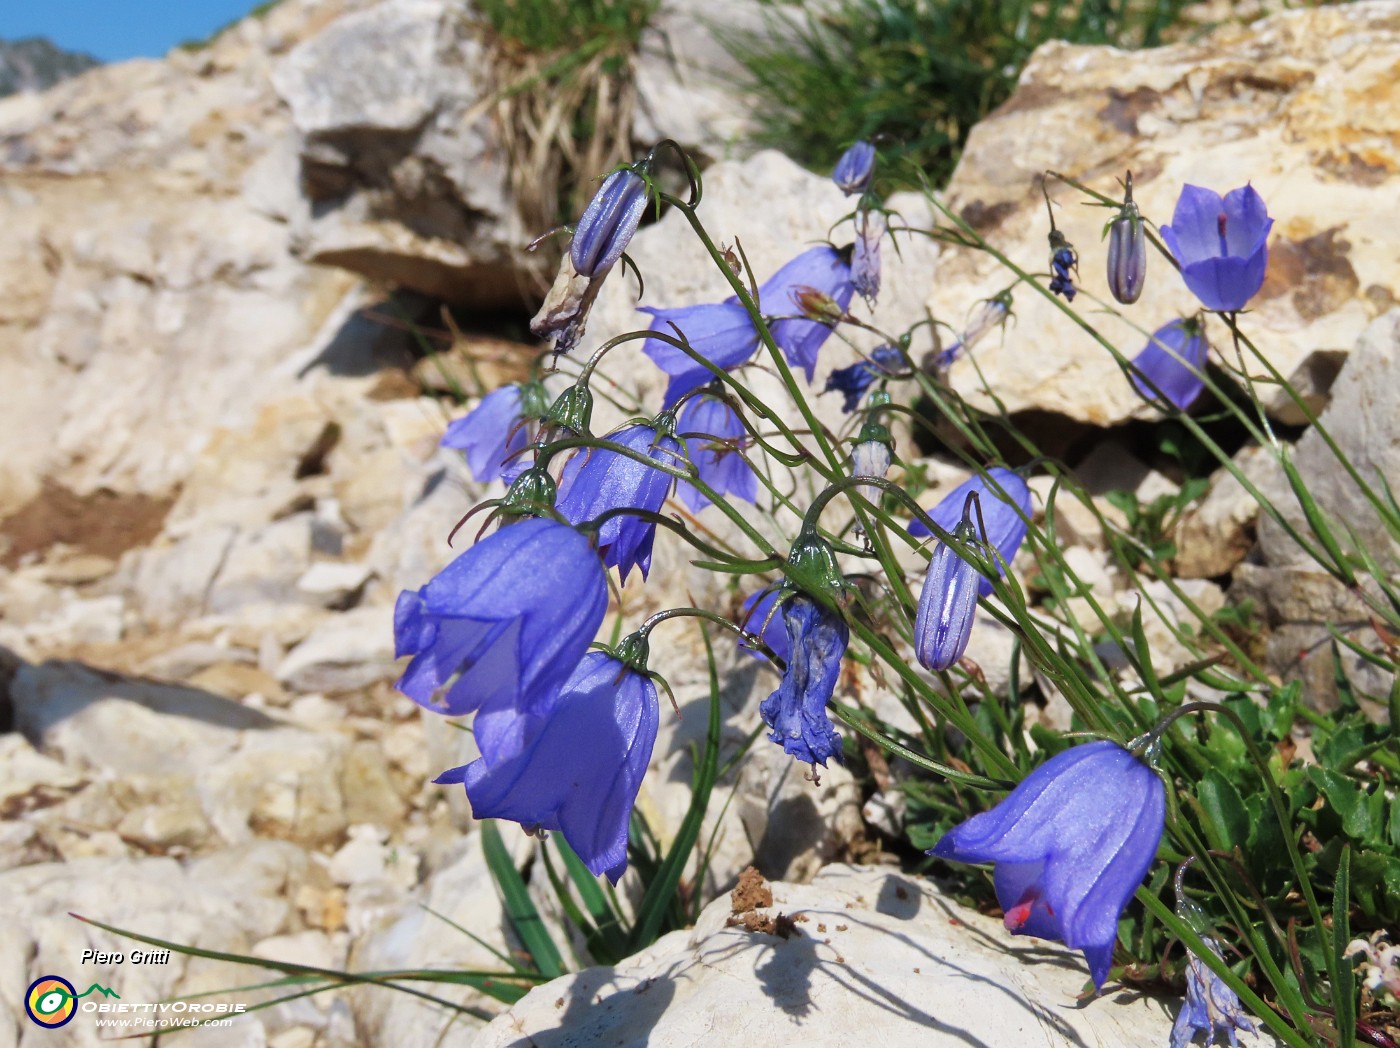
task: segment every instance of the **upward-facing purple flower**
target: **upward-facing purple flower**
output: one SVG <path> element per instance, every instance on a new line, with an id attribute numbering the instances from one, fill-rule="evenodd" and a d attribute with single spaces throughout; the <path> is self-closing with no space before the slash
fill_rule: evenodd
<path id="1" fill-rule="evenodd" d="M 807 250 L 783 266 L 759 288 L 759 303 L 766 316 L 787 318 L 773 321 L 771 325 L 772 336 L 790 364 L 802 368 L 809 383 L 814 375 L 818 352 L 833 330 L 830 324 L 794 315 L 804 313 L 798 294 L 810 290 L 828 298 L 843 312 L 848 308 L 855 291 L 848 255 L 828 245 L 821 245 Z"/>
<path id="2" fill-rule="evenodd" d="M 1262 286 L 1267 266 L 1267 238 L 1273 223 L 1259 194 L 1249 185 L 1231 191 L 1223 198 L 1212 190 L 1186 184 L 1178 200 L 1171 225 L 1161 226 L 1162 238 L 1180 266 L 1185 283 L 1206 308 L 1227 313 L 1243 309 Z"/>
<path id="3" fill-rule="evenodd" d="M 548 710 L 558 690 L 594 638 L 606 611 L 608 592 L 603 567 L 588 540 L 571 527 L 547 519 L 527 519 L 507 526 L 467 549 L 419 590 L 403 590 L 396 605 L 394 629 L 397 656 L 414 656 L 396 687 L 421 705 L 453 716 L 476 710 L 541 713 Z"/>
<path id="4" fill-rule="evenodd" d="M 838 160 L 832 174 L 832 181 L 847 195 L 860 195 L 867 191 L 873 179 L 877 155 L 875 147 L 870 143 L 862 140 L 856 142 L 846 150 Z"/>
<path id="5" fill-rule="evenodd" d="M 530 440 L 529 424 L 522 417 L 522 391 L 518 384 L 508 384 L 488 393 L 469 413 L 449 424 L 440 445 L 463 451 L 469 468 L 478 482 L 486 483 L 501 477 L 509 484 L 528 464 L 523 453 Z"/>
<path id="6" fill-rule="evenodd" d="M 720 494 L 728 494 L 752 503 L 757 501 L 758 479 L 749 463 L 738 451 L 747 444 L 747 433 L 740 418 L 729 403 L 719 398 L 704 395 L 691 398 L 678 413 L 677 432 L 685 441 L 687 453 L 701 480 Z M 687 481 L 679 481 L 678 495 L 694 513 L 710 505 L 710 499 Z"/>
<path id="7" fill-rule="evenodd" d="M 578 223 L 570 244 L 570 256 L 575 270 L 581 275 L 591 278 L 605 274 L 620 258 L 637 229 L 649 200 L 647 182 L 632 169 L 620 169 L 608 175 L 586 208 Z"/>
<path id="8" fill-rule="evenodd" d="M 1032 507 L 1029 487 L 1019 475 L 1003 467 L 993 467 L 987 470 L 987 478 L 995 483 L 996 489 L 979 475 L 975 475 L 951 491 L 927 514 L 948 532 L 953 532 L 961 520 L 968 493 L 975 490 L 979 495 L 982 517 L 987 529 L 986 538 L 1008 565 L 1013 560 L 1028 531 L 1028 523 Z M 931 530 L 916 520 L 909 528 L 910 535 L 921 537 L 931 535 Z M 986 597 L 993 591 L 989 580 L 980 579 L 979 594 Z M 997 487 L 1006 492 L 1005 496 L 999 493 Z"/>
<path id="9" fill-rule="evenodd" d="M 1119 916 L 1152 864 L 1164 828 L 1165 790 L 1155 772 L 1114 742 L 1098 741 L 1072 747 L 1034 770 L 994 809 L 977 815 L 946 833 L 928 854 L 955 862 L 995 862 L 994 887 L 1010 931 L 1055 940 L 1083 951 L 1096 986 L 1102 986 L 1111 966 Z"/>
<path id="10" fill-rule="evenodd" d="M 1204 367 L 1208 348 L 1200 326 L 1196 321 L 1176 319 L 1158 329 L 1152 336 L 1147 345 L 1131 362 L 1176 408 L 1185 411 L 1204 389 L 1204 378 L 1198 374 Z M 1136 390 L 1145 398 L 1155 401 L 1156 393 L 1138 374 L 1131 374 L 1130 378 Z"/>
<path id="11" fill-rule="evenodd" d="M 556 509 L 572 524 L 582 524 L 612 510 L 626 508 L 658 512 L 670 492 L 673 476 L 622 454 L 603 448 L 580 448 L 566 464 L 561 474 Z M 598 531 L 598 551 L 607 566 L 616 566 L 624 583 L 633 566 L 639 567 L 645 579 L 649 571 L 656 525 L 632 515 L 622 514 L 610 517 Z M 685 461 L 681 445 L 673 436 L 660 436 L 652 425 L 632 424 L 610 434 L 605 438 L 672 468 Z"/>
<path id="12" fill-rule="evenodd" d="M 840 614 L 801 592 L 790 597 L 781 607 L 789 648 L 787 666 L 778 689 L 760 704 L 760 714 L 771 730 L 769 740 L 782 745 L 786 753 L 805 763 L 825 765 L 828 759 L 841 757 L 841 740 L 826 713 L 826 706 L 833 694 L 849 638 L 849 628 Z"/>
<path id="13" fill-rule="evenodd" d="M 1254 1025 L 1244 1012 L 1238 997 L 1193 951 L 1187 950 L 1187 982 L 1185 1000 L 1171 1031 L 1169 1048 L 1188 1048 L 1198 1031 L 1206 1035 L 1205 1045 L 1215 1044 L 1218 1033 L 1226 1035 L 1232 1048 L 1237 1047 L 1236 1031 L 1256 1032 Z M 1222 956 L 1213 937 L 1204 936 L 1204 942 L 1218 958 Z"/>
<path id="14" fill-rule="evenodd" d="M 755 592 L 746 598 L 742 606 L 740 623 L 743 629 L 758 636 L 774 653 L 786 663 L 791 659 L 787 633 L 781 612 L 774 610 L 774 606 L 784 595 L 784 590 L 775 586 Z M 741 641 L 740 649 L 760 658 L 765 657 L 760 652 Z"/>
<path id="15" fill-rule="evenodd" d="M 692 348 L 723 371 L 732 370 L 750 359 L 759 346 L 759 336 L 748 313 L 735 297 L 724 302 L 668 309 L 641 307 L 640 311 L 653 315 L 650 329 L 675 337 L 672 324 L 681 331 Z M 663 406 L 669 408 L 685 393 L 704 385 L 714 378 L 713 372 L 674 345 L 659 339 L 647 339 L 641 349 L 655 364 L 670 376 Z"/>
<path id="16" fill-rule="evenodd" d="M 649 762 L 658 727 L 658 699 L 653 682 L 610 655 L 597 651 L 585 654 L 561 688 L 554 710 L 543 718 L 525 714 L 519 740 L 502 754 L 484 745 L 482 758 L 438 776 L 435 783 L 464 783 L 475 819 L 506 818 L 523 826 L 560 832 L 588 869 L 616 883 L 626 868 L 628 825 L 639 787 Z"/>

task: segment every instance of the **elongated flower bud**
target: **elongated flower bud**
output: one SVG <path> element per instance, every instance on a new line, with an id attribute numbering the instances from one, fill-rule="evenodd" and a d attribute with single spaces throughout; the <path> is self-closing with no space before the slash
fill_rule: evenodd
<path id="1" fill-rule="evenodd" d="M 1140 297 L 1145 283 L 1146 261 L 1146 234 L 1139 210 L 1132 197 L 1132 180 L 1129 172 L 1126 182 L 1125 198 L 1118 216 L 1110 225 L 1107 264 L 1108 286 L 1115 299 L 1124 304 L 1133 304 Z"/>
<path id="2" fill-rule="evenodd" d="M 631 169 L 621 169 L 608 176 L 588 205 L 579 221 L 570 245 L 570 255 L 575 271 L 591 279 L 606 272 L 621 256 L 636 231 L 649 199 L 647 181 Z"/>
<path id="3" fill-rule="evenodd" d="M 940 543 L 932 556 L 917 610 L 914 634 L 916 655 L 921 665 L 931 670 L 947 670 L 962 657 L 967 648 L 975 615 L 980 579 L 976 569 L 947 544 Z M 953 534 L 961 541 L 974 539 L 975 529 L 966 515 Z"/>

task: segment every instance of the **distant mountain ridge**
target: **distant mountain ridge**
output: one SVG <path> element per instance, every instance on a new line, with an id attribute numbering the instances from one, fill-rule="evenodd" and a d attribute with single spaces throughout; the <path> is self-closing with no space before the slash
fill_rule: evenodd
<path id="1" fill-rule="evenodd" d="M 63 80 L 81 73 L 100 64 L 99 60 L 88 54 L 62 50 L 45 37 L 31 37 L 13 41 L 0 39 L 0 97 L 24 91 L 41 91 Z"/>

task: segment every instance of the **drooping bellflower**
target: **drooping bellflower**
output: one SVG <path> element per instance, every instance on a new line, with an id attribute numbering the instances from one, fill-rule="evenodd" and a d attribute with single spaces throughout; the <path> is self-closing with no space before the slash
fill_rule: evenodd
<path id="1" fill-rule="evenodd" d="M 787 632 L 781 612 L 774 610 L 774 606 L 788 595 L 778 586 L 772 586 L 756 592 L 747 597 L 742 605 L 740 623 L 744 630 L 759 637 L 774 653 L 786 663 L 791 658 Z M 760 658 L 764 657 L 761 652 L 741 641 L 740 649 Z"/>
<path id="2" fill-rule="evenodd" d="M 851 279 L 855 289 L 870 306 L 874 306 L 881 285 L 881 269 L 880 242 L 887 229 L 887 221 L 883 212 L 872 210 L 861 210 L 856 219 L 857 237 L 852 249 Z"/>
<path id="3" fill-rule="evenodd" d="M 535 383 L 504 385 L 488 394 L 468 414 L 450 423 L 441 441 L 441 446 L 463 450 L 469 468 L 478 482 L 486 483 L 501 477 L 509 485 L 529 463 L 524 453 L 533 435 L 533 430 L 544 413 L 542 406 L 543 389 Z"/>
<path id="4" fill-rule="evenodd" d="M 1184 1003 L 1173 1024 L 1169 1048 L 1185 1048 L 1192 1043 L 1197 1032 L 1205 1034 L 1205 1045 L 1215 1044 L 1217 1035 L 1226 1035 L 1232 1048 L 1237 1048 L 1236 1031 L 1256 1032 L 1255 1026 L 1244 1012 L 1238 997 L 1193 951 L 1187 950 L 1187 983 Z M 1218 944 L 1211 936 L 1203 936 L 1203 940 L 1217 957 L 1222 957 Z"/>
<path id="5" fill-rule="evenodd" d="M 747 434 L 742 421 L 729 402 L 716 397 L 702 395 L 690 398 L 680 410 L 677 421 L 677 433 L 685 442 L 687 453 L 701 480 L 720 494 L 730 495 L 755 504 L 758 496 L 758 479 L 752 467 L 738 450 L 747 445 Z M 677 487 L 677 495 L 695 513 L 710 505 L 710 499 L 687 481 L 679 481 Z"/>
<path id="6" fill-rule="evenodd" d="M 637 509 L 658 512 L 670 492 L 674 479 L 670 474 L 607 448 L 579 448 L 564 466 L 559 483 L 557 510 L 569 523 L 582 524 L 614 509 Z M 617 514 L 605 521 L 597 532 L 598 551 L 607 566 L 616 566 L 623 582 L 634 567 L 640 568 L 644 580 L 649 572 L 656 525 L 633 515 Z M 674 437 L 660 433 L 654 425 L 632 424 L 607 435 L 606 439 L 671 468 L 684 462 L 683 446 Z"/>
<path id="7" fill-rule="evenodd" d="M 994 886 L 1006 927 L 1014 933 L 1061 941 L 1084 952 L 1095 985 L 1101 987 L 1110 970 L 1119 916 L 1154 860 L 1164 827 L 1165 789 L 1156 774 L 1127 750 L 1113 742 L 1097 741 L 1069 748 L 1033 771 L 994 809 L 974 816 L 945 834 L 928 854 L 954 862 L 995 862 Z"/>
<path id="8" fill-rule="evenodd" d="M 692 349 L 722 370 L 732 370 L 750 359 L 760 344 L 759 336 L 748 313 L 735 297 L 724 302 L 669 309 L 641 307 L 640 311 L 652 315 L 651 330 L 675 337 L 675 329 L 679 329 Z M 641 349 L 655 364 L 670 376 L 662 406 L 669 408 L 684 394 L 708 383 L 714 378 L 713 372 L 676 346 L 659 339 L 647 339 Z"/>
<path id="9" fill-rule="evenodd" d="M 1200 323 L 1196 320 L 1176 319 L 1158 329 L 1151 337 L 1146 347 L 1133 359 L 1132 364 L 1142 374 L 1131 373 L 1130 378 L 1135 388 L 1145 399 L 1156 400 L 1153 385 L 1177 408 L 1185 411 L 1204 389 L 1204 379 L 1199 373 L 1204 367 L 1208 349 Z"/>
<path id="10" fill-rule="evenodd" d="M 950 544 L 940 542 L 932 555 L 917 609 L 914 633 L 916 658 L 925 668 L 937 671 L 948 669 L 961 659 L 968 645 L 974 620 L 981 576 Z M 976 532 L 969 515 L 972 498 L 968 497 L 968 508 L 953 534 L 961 543 L 975 541 Z"/>
<path id="11" fill-rule="evenodd" d="M 877 419 L 879 411 L 873 411 L 859 433 L 853 446 L 849 465 L 852 476 L 884 479 L 893 462 L 894 441 L 889 429 Z M 872 484 L 858 484 L 853 490 L 878 507 L 882 503 L 883 492 L 879 485 Z M 864 534 L 864 525 L 858 520 L 856 530 L 858 534 Z"/>
<path id="12" fill-rule="evenodd" d="M 1223 197 L 1211 190 L 1187 184 L 1178 199 L 1171 224 L 1161 227 L 1162 238 L 1179 265 L 1187 286 L 1207 309 L 1230 313 L 1244 308 L 1262 286 L 1267 266 L 1267 239 L 1273 222 L 1260 195 L 1249 185 L 1231 191 Z"/>
<path id="13" fill-rule="evenodd" d="M 828 759 L 841 757 L 841 740 L 826 712 L 826 705 L 833 695 L 849 638 L 849 628 L 840 613 L 800 591 L 788 598 L 781 610 L 786 631 L 789 651 L 787 666 L 778 689 L 760 704 L 760 714 L 771 730 L 769 740 L 782 745 L 786 753 L 805 763 L 826 765 Z"/>
<path id="14" fill-rule="evenodd" d="M 877 156 L 875 146 L 865 141 L 857 141 L 844 152 L 837 162 L 832 174 L 832 181 L 848 196 L 861 195 L 868 190 L 873 180 Z"/>
<path id="15" fill-rule="evenodd" d="M 1000 553 L 1000 560 L 1010 565 L 1026 535 L 1032 507 L 1029 487 L 1017 473 L 1003 467 L 993 467 L 987 470 L 986 479 L 979 475 L 973 476 L 950 492 L 927 514 L 943 529 L 952 533 L 961 521 L 969 492 L 978 492 L 981 510 L 981 520 L 986 525 L 986 540 Z M 911 535 L 921 537 L 931 535 L 930 530 L 918 520 L 908 528 Z M 992 588 L 990 581 L 979 577 L 978 593 L 982 596 L 990 595 Z"/>
<path id="16" fill-rule="evenodd" d="M 829 375 L 823 393 L 837 391 L 843 395 L 843 411 L 848 414 L 856 410 L 862 395 L 877 379 L 893 377 L 903 369 L 904 357 L 893 345 L 883 345 L 870 352 L 869 359 L 863 359 L 847 367 L 833 370 Z"/>
<path id="17" fill-rule="evenodd" d="M 543 715 L 596 634 L 607 607 L 608 593 L 604 569 L 587 538 L 569 526 L 538 517 L 508 525 L 466 550 L 420 589 L 402 591 L 396 603 L 394 629 L 397 656 L 414 656 L 395 687 L 423 706 L 453 716 L 479 709 Z"/>
<path id="18" fill-rule="evenodd" d="M 636 230 L 650 198 L 650 189 L 644 175 L 650 163 L 649 159 L 640 164 L 616 171 L 607 177 L 584 211 L 553 284 L 543 304 L 531 322 L 531 331 L 540 338 L 553 337 L 555 353 L 569 352 L 582 336 L 588 314 L 604 279 L 625 250 Z"/>
<path id="19" fill-rule="evenodd" d="M 844 314 L 856 290 L 851 277 L 850 252 L 838 250 L 828 245 L 819 245 L 804 252 L 783 266 L 759 288 L 759 303 L 765 315 L 782 318 L 772 321 L 770 328 L 774 340 L 792 366 L 801 367 L 810 383 L 815 370 L 818 352 L 833 330 L 832 322 L 810 318 L 811 311 L 803 306 L 803 299 L 823 295 Z"/>
<path id="20" fill-rule="evenodd" d="M 562 686 L 553 710 L 546 716 L 525 715 L 519 739 L 502 753 L 489 743 L 482 746 L 482 758 L 438 776 L 436 783 L 464 783 L 475 819 L 498 818 L 517 822 L 526 828 L 560 832 L 591 873 L 604 874 L 615 884 L 626 868 L 628 823 L 656 739 L 659 707 L 655 684 L 646 676 L 609 654 L 596 651 L 584 654 Z"/>
<path id="21" fill-rule="evenodd" d="M 1110 225 L 1107 258 L 1107 281 L 1111 293 L 1119 303 L 1132 304 L 1139 299 L 1145 283 L 1146 261 L 1146 230 L 1137 205 L 1132 198 L 1132 177 L 1129 171 L 1125 184 L 1125 198 L 1118 215 Z"/>

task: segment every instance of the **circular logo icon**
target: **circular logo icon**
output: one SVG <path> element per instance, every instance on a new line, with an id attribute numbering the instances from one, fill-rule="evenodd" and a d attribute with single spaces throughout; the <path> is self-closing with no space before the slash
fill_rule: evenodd
<path id="1" fill-rule="evenodd" d="M 73 1018 L 76 1011 L 76 992 L 74 986 L 62 977 L 46 975 L 35 980 L 29 987 L 25 997 L 25 1009 L 28 1016 L 35 1023 L 46 1028 L 56 1028 L 65 1025 Z"/>

